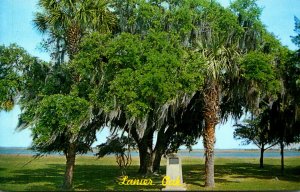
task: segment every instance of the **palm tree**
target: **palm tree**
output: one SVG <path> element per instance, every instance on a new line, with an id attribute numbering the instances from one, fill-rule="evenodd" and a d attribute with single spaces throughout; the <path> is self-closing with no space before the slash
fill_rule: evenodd
<path id="1" fill-rule="evenodd" d="M 205 8 L 199 20 L 196 24 L 198 31 L 192 42 L 196 42 L 196 47 L 203 55 L 207 59 L 206 81 L 204 86 L 203 95 L 204 104 L 203 113 L 204 118 L 203 141 L 205 152 L 205 187 L 214 187 L 214 154 L 215 132 L 215 126 L 218 124 L 222 117 L 226 117 L 221 109 L 224 96 L 230 96 L 230 100 L 235 100 L 236 91 L 235 86 L 241 92 L 243 85 L 238 85 L 240 77 L 240 73 L 239 58 L 250 50 L 255 49 L 257 44 L 261 25 L 260 25 L 256 15 L 260 13 L 259 9 L 254 1 L 242 0 L 237 0 L 233 11 L 224 8 L 212 0 Z M 230 106 L 228 113 L 235 116 L 240 116 L 240 109 L 244 103 L 235 102 L 236 105 Z M 246 15 L 252 10 L 254 14 L 254 18 L 244 17 L 244 23 L 237 19 L 238 15 Z M 248 12 L 240 12 L 245 9 L 250 11 Z M 246 9 L 248 6 L 254 9 Z M 247 26 L 243 25 L 247 22 Z"/>
<path id="2" fill-rule="evenodd" d="M 82 37 L 88 33 L 95 31 L 101 32 L 102 33 L 111 32 L 115 25 L 116 21 L 114 16 L 108 9 L 108 0 L 84 0 L 86 1 L 78 0 L 40 0 L 38 4 L 42 9 L 42 11 L 35 14 L 34 23 L 38 30 L 43 33 L 47 33 L 55 40 L 56 48 L 58 45 L 62 45 L 66 46 L 60 51 L 66 50 L 71 60 L 78 51 L 79 49 L 79 44 Z"/>
<path id="3" fill-rule="evenodd" d="M 208 68 L 206 81 L 204 86 L 203 95 L 204 104 L 203 111 L 205 126 L 204 124 L 203 137 L 203 142 L 205 150 L 205 186 L 210 187 L 214 187 L 214 154 L 215 132 L 215 126 L 219 123 L 220 117 L 221 94 L 225 90 L 222 90 L 222 85 L 225 81 L 226 76 L 222 72 L 226 71 L 228 74 L 228 70 L 233 70 L 230 67 L 234 68 L 234 59 L 240 55 L 233 50 L 227 49 L 224 47 L 216 48 L 217 52 L 206 53 L 206 57 L 208 61 Z"/>

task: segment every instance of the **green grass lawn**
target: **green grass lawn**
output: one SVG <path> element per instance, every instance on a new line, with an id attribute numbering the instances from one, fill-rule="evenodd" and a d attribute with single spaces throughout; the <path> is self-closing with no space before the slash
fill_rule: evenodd
<path id="1" fill-rule="evenodd" d="M 300 157 L 295 157 L 291 158 L 285 158 L 285 176 L 280 175 L 280 158 L 265 158 L 265 169 L 259 169 L 258 159 L 252 158 L 215 158 L 215 178 L 216 186 L 213 190 L 300 190 Z M 30 156 L 4 155 L 0 155 L 0 190 L 59 190 L 62 183 L 65 165 L 65 161 L 64 157 L 52 156 L 43 157 L 32 161 L 30 164 L 25 164 L 33 158 Z M 162 160 L 162 174 L 156 176 L 152 175 L 146 177 L 153 180 L 154 185 L 150 186 L 123 186 L 118 183 L 121 172 L 115 162 L 115 157 L 106 157 L 102 159 L 98 159 L 94 157 L 77 156 L 74 178 L 74 188 L 79 191 L 92 190 L 159 190 L 162 188 L 161 181 L 165 173 L 165 159 Z M 212 190 L 204 187 L 204 158 L 189 158 L 183 157 L 183 178 L 189 190 Z M 138 158 L 134 158 L 133 163 L 127 170 L 127 175 L 131 178 L 142 178 L 137 174 L 138 166 Z"/>

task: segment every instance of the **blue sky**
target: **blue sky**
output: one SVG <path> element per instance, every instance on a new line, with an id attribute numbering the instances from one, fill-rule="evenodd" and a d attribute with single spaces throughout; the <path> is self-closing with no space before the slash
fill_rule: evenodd
<path id="1" fill-rule="evenodd" d="M 39 44 L 42 40 L 42 36 L 34 27 L 32 22 L 33 14 L 37 9 L 39 7 L 36 6 L 37 0 L 0 0 L 0 44 L 8 45 L 12 43 L 16 43 L 27 50 L 31 54 L 47 61 L 50 59 L 47 53 L 43 52 L 39 48 Z M 291 49 L 295 50 L 296 46 L 291 43 L 290 36 L 295 35 L 293 31 L 294 27 L 294 16 L 300 17 L 300 0 L 258 0 L 258 5 L 264 8 L 261 18 L 269 31 L 272 32 L 281 40 L 282 44 L 287 46 Z M 26 147 L 30 146 L 31 141 L 30 130 L 25 130 L 20 132 L 15 130 L 17 123 L 18 114 L 20 113 L 20 109 L 17 105 L 13 111 L 9 112 L 0 111 L 0 146 L 5 146 Z M 216 131 L 216 148 L 222 149 L 243 148 L 257 148 L 253 145 L 241 146 L 239 141 L 233 140 L 233 121 L 229 120 L 226 124 L 217 126 Z M 104 142 L 109 132 L 105 130 L 97 134 L 98 143 Z M 231 0 L 219 0 L 224 6 L 228 6 L 230 1 Z M 194 148 L 202 148 L 202 142 L 200 141 Z"/>

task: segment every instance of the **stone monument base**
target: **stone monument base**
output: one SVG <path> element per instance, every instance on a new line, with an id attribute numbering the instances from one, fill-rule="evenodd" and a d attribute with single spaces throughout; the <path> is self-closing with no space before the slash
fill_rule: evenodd
<path id="1" fill-rule="evenodd" d="M 182 165 L 181 158 L 178 157 L 177 154 L 169 154 L 167 157 L 166 176 L 163 178 L 162 183 L 162 184 L 165 188 L 162 189 L 162 191 L 186 191 L 186 184 L 184 184 L 182 174 Z"/>

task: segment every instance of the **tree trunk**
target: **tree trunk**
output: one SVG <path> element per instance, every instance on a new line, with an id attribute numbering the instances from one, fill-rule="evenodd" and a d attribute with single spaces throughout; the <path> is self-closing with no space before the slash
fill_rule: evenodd
<path id="1" fill-rule="evenodd" d="M 149 148 L 145 142 L 142 142 L 138 144 L 139 152 L 140 163 L 140 167 L 138 173 L 142 174 L 144 175 L 149 174 L 153 172 L 153 153 L 152 149 Z"/>
<path id="2" fill-rule="evenodd" d="M 76 53 L 78 52 L 79 48 L 80 39 L 81 33 L 80 27 L 75 23 L 73 23 L 71 27 L 68 28 L 67 33 L 67 51 L 69 55 L 69 58 L 72 60 Z"/>
<path id="3" fill-rule="evenodd" d="M 204 133 L 203 137 L 203 141 L 205 150 L 205 186 L 208 187 L 214 187 L 214 144 L 215 140 L 214 138 L 215 126 L 212 124 L 207 124 L 209 125 L 205 125 Z"/>
<path id="4" fill-rule="evenodd" d="M 284 175 L 284 144 L 282 140 L 280 143 L 280 147 L 281 161 L 281 175 Z"/>
<path id="5" fill-rule="evenodd" d="M 74 143 L 70 143 L 69 146 L 65 155 L 66 155 L 66 167 L 64 179 L 63 188 L 65 190 L 71 190 L 72 188 L 73 175 L 75 163 L 76 152 L 75 145 Z"/>
<path id="6" fill-rule="evenodd" d="M 153 167 L 153 172 L 158 173 L 160 172 L 160 164 L 163 153 L 164 155 L 164 150 L 160 149 L 156 149 L 158 150 L 155 150 L 154 156 Z"/>
<path id="7" fill-rule="evenodd" d="M 264 154 L 264 149 L 265 151 L 264 146 L 265 145 L 262 145 L 260 151 L 260 168 L 264 168 L 263 162 Z"/>
<path id="8" fill-rule="evenodd" d="M 152 122 L 152 119 L 149 117 L 152 117 L 152 113 L 153 113 L 152 111 L 149 115 L 147 126 L 141 139 L 138 133 L 136 127 L 133 127 L 130 131 L 130 133 L 133 138 L 137 144 L 139 152 L 140 164 L 139 171 L 137 172 L 144 175 L 148 174 L 153 173 L 153 163 L 154 159 L 153 150 L 153 137 L 155 129 L 153 129 L 155 128 L 150 126 L 150 122 Z"/>
<path id="9" fill-rule="evenodd" d="M 153 152 L 154 152 L 152 147 L 153 143 L 153 138 L 154 130 L 150 128 L 149 130 L 146 130 L 142 139 L 138 140 L 138 145 L 140 156 L 140 167 L 138 173 L 142 174 L 144 175 L 153 173 L 153 161 L 154 156 Z"/>
<path id="10" fill-rule="evenodd" d="M 205 152 L 205 186 L 208 187 L 214 187 L 214 154 L 215 132 L 215 127 L 218 122 L 219 104 L 219 94 L 218 87 L 215 81 L 210 84 L 206 84 L 206 87 L 204 97 L 204 115 L 205 125 L 203 135 L 203 141 Z"/>
<path id="11" fill-rule="evenodd" d="M 157 135 L 157 139 L 154 151 L 155 151 L 155 153 L 153 165 L 153 172 L 159 173 L 160 171 L 160 164 L 162 156 L 165 152 L 169 141 L 172 134 L 172 129 L 170 126 L 166 131 L 162 128 L 160 129 Z"/>

